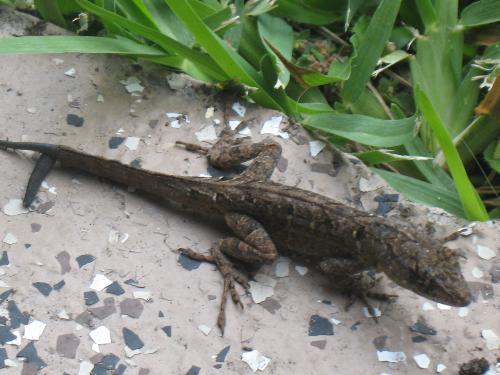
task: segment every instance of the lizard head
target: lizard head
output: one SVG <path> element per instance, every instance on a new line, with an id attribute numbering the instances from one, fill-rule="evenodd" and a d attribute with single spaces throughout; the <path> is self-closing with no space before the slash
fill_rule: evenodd
<path id="1" fill-rule="evenodd" d="M 461 272 L 459 261 L 459 255 L 453 250 L 443 247 L 426 246 L 421 243 L 414 241 L 409 241 L 403 243 L 398 250 L 398 256 L 394 256 L 387 268 L 383 271 L 387 274 L 387 276 L 401 286 L 429 299 L 441 303 L 453 306 L 467 306 L 471 301 L 471 293 L 467 284 Z"/>

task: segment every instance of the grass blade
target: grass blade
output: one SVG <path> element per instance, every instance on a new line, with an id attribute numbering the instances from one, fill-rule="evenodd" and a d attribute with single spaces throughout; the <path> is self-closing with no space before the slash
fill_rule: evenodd
<path id="1" fill-rule="evenodd" d="M 361 37 L 359 42 L 358 51 L 362 51 L 352 60 L 352 72 L 343 89 L 341 95 L 345 102 L 350 103 L 356 102 L 359 96 L 365 87 L 376 65 L 389 38 L 400 6 L 401 0 L 382 0 L 374 14 L 365 32 Z"/>
<path id="2" fill-rule="evenodd" d="M 451 174 L 458 192 L 461 201 L 467 216 L 471 220 L 480 220 L 484 221 L 490 219 L 483 204 L 468 177 L 459 155 L 445 126 L 432 104 L 423 91 L 417 86 L 415 89 L 415 98 L 418 106 L 432 130 L 445 156 Z"/>
<path id="3" fill-rule="evenodd" d="M 409 199 L 414 202 L 430 206 L 439 207 L 454 215 L 461 217 L 465 217 L 466 216 L 456 192 L 448 190 L 414 178 L 375 168 L 371 168 L 371 170 L 379 175 L 393 187 L 397 191 L 403 194 Z"/>
<path id="4" fill-rule="evenodd" d="M 354 115 L 330 112 L 305 116 L 303 123 L 306 126 L 323 131 L 330 134 L 334 134 L 363 144 L 380 147 L 391 147 L 403 144 L 409 141 L 413 138 L 413 132 L 416 118 L 412 117 L 399 120 L 384 120 L 361 115 Z"/>

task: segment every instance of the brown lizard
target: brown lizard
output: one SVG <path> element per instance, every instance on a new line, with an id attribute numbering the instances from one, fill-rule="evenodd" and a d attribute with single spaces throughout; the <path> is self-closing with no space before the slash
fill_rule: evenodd
<path id="1" fill-rule="evenodd" d="M 260 264 L 274 261 L 279 253 L 306 259 L 323 273 L 333 278 L 336 287 L 351 288 L 353 279 L 363 271 L 371 269 L 385 274 L 397 284 L 429 299 L 452 306 L 465 306 L 471 302 L 471 294 L 461 272 L 457 253 L 441 246 L 442 242 L 424 240 L 407 228 L 392 219 L 375 216 L 313 192 L 272 182 L 270 178 L 281 154 L 281 145 L 269 140 L 257 143 L 250 143 L 234 137 L 236 131 L 224 129 L 219 140 L 211 149 L 178 141 L 189 150 L 206 154 L 210 164 L 221 169 L 227 169 L 248 160 L 254 159 L 240 176 L 229 179 L 174 176 L 146 170 L 88 154 L 65 146 L 35 143 L 0 141 L 0 148 L 39 151 L 41 155 L 30 178 L 23 203 L 27 207 L 32 203 L 43 180 L 58 159 L 63 166 L 82 170 L 163 198 L 193 212 L 223 219 L 235 236 L 220 240 L 211 247 L 209 255 L 202 255 L 190 249 L 179 249 L 182 253 L 199 260 L 215 263 L 223 275 L 224 281 L 218 324 L 222 331 L 225 324 L 224 307 L 230 292 L 234 303 L 242 304 L 235 288 L 236 281 L 246 287 L 246 279 L 233 269 L 231 258 L 250 264 Z"/>

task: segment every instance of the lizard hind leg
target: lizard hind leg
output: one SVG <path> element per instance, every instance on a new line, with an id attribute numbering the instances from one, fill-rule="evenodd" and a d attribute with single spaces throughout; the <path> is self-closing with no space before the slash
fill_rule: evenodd
<path id="1" fill-rule="evenodd" d="M 243 304 L 237 291 L 235 285 L 239 284 L 248 290 L 249 286 L 247 278 L 235 269 L 231 261 L 225 256 L 221 250 L 221 243 L 226 240 L 221 240 L 212 246 L 210 250 L 210 255 L 204 255 L 190 249 L 184 248 L 177 249 L 179 252 L 193 259 L 215 264 L 223 276 L 224 283 L 217 321 L 217 324 L 223 336 L 226 321 L 225 310 L 228 294 L 231 294 L 231 298 L 233 302 L 243 308 Z"/>

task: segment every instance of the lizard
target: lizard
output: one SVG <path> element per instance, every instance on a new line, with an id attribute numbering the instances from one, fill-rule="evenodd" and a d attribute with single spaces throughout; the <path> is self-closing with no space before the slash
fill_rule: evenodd
<path id="1" fill-rule="evenodd" d="M 273 262 L 281 254 L 306 259 L 322 273 L 330 277 L 335 287 L 352 291 L 358 277 L 363 271 L 372 270 L 383 273 L 396 284 L 428 299 L 452 306 L 467 306 L 471 301 L 471 293 L 461 272 L 458 252 L 441 245 L 443 241 L 423 239 L 415 232 L 394 219 L 377 216 L 316 193 L 271 181 L 271 176 L 281 156 L 282 148 L 280 144 L 269 139 L 254 143 L 235 136 L 239 128 L 232 130 L 226 126 L 217 142 L 210 148 L 180 141 L 175 142 L 188 150 L 205 154 L 210 165 L 220 169 L 229 169 L 246 161 L 252 161 L 242 173 L 232 178 L 194 177 L 163 174 L 86 153 L 66 146 L 40 143 L 0 141 L 0 148 L 37 151 L 41 154 L 27 184 L 23 205 L 28 208 L 35 198 L 41 183 L 58 160 L 62 166 L 76 169 L 120 183 L 159 197 L 190 211 L 212 218 L 222 219 L 234 235 L 220 240 L 213 244 L 208 254 L 202 254 L 188 248 L 180 248 L 179 252 L 195 259 L 216 264 L 223 277 L 224 283 L 217 323 L 223 334 L 226 319 L 225 307 L 229 293 L 234 303 L 244 307 L 235 287 L 236 282 L 247 288 L 247 280 L 233 265 L 233 260 L 255 265 Z M 361 292 L 362 299 L 369 293 Z"/>

